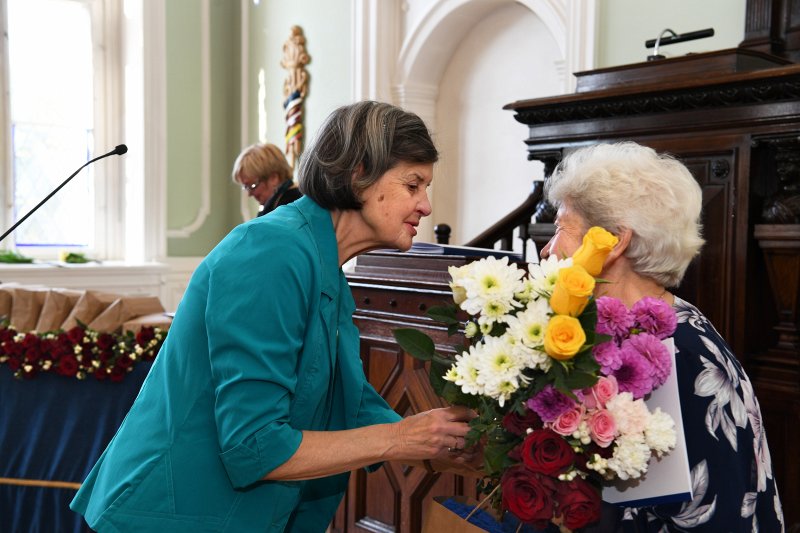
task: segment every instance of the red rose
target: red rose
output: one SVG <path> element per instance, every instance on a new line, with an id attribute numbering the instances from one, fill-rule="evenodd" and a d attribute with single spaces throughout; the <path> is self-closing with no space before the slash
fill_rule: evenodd
<path id="1" fill-rule="evenodd" d="M 549 429 L 535 430 L 527 436 L 522 445 L 522 458 L 525 465 L 532 471 L 555 477 L 575 462 L 575 454 L 572 448 L 563 437 Z"/>
<path id="2" fill-rule="evenodd" d="M 124 369 L 126 369 L 132 366 L 133 364 L 133 360 L 127 355 L 122 355 L 116 360 L 116 365 Z"/>
<path id="3" fill-rule="evenodd" d="M 118 366 L 114 366 L 109 374 L 111 382 L 121 382 L 125 376 L 126 370 Z"/>
<path id="4" fill-rule="evenodd" d="M 5 327 L 3 327 L 0 331 L 0 342 L 4 342 L 12 340 L 15 334 L 14 331 L 11 330 Z"/>
<path id="5" fill-rule="evenodd" d="M 65 355 L 59 359 L 58 364 L 57 373 L 62 375 L 71 377 L 76 375 L 78 368 L 78 361 L 74 356 L 70 355 Z"/>
<path id="6" fill-rule="evenodd" d="M 67 331 L 67 336 L 73 344 L 80 344 L 84 336 L 84 330 L 81 326 L 76 326 Z"/>
<path id="7" fill-rule="evenodd" d="M 11 357 L 7 362 L 8 367 L 11 371 L 15 371 L 18 370 L 21 365 L 21 359 L 20 359 L 16 357 Z"/>
<path id="8" fill-rule="evenodd" d="M 151 340 L 155 337 L 154 328 L 152 327 L 146 326 L 141 328 L 139 332 L 136 335 L 136 341 L 139 345 L 143 346 L 147 344 Z"/>
<path id="9" fill-rule="evenodd" d="M 25 350 L 37 349 L 39 346 L 39 339 L 37 335 L 32 333 L 27 333 L 21 342 L 22 346 Z"/>
<path id="10" fill-rule="evenodd" d="M 96 343 L 98 347 L 102 350 L 106 350 L 110 348 L 114 345 L 114 340 L 113 336 L 107 333 L 103 333 L 98 336 Z"/>
<path id="11" fill-rule="evenodd" d="M 527 408 L 525 414 L 521 415 L 515 411 L 511 411 L 504 416 L 502 422 L 503 427 L 509 432 L 515 435 L 522 436 L 527 435 L 527 429 L 541 429 L 543 426 L 542 422 L 538 415 L 533 411 Z"/>
<path id="12" fill-rule="evenodd" d="M 538 529 L 544 529 L 553 517 L 554 505 L 553 497 L 556 490 L 556 485 L 553 479 L 530 471 L 523 466 L 518 465 L 510 468 L 505 472 L 501 480 L 502 490 L 502 501 L 503 509 L 507 509 L 523 522 L 529 523 Z"/>
<path id="13" fill-rule="evenodd" d="M 105 369 L 104 368 L 100 368 L 94 371 L 94 377 L 99 381 L 105 380 L 108 375 Z"/>
<path id="14" fill-rule="evenodd" d="M 597 521 L 601 518 L 601 498 L 600 491 L 582 478 L 577 477 L 573 480 L 559 485 L 556 497 L 559 512 L 563 519 L 564 525 L 571 530 L 575 530 Z"/>

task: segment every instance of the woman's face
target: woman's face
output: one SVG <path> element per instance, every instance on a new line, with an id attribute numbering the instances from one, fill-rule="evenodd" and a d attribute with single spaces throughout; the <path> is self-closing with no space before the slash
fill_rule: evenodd
<path id="1" fill-rule="evenodd" d="M 411 247 L 413 237 L 417 234 L 417 227 L 421 219 L 431 213 L 427 190 L 431 183 L 433 164 L 400 163 L 382 175 L 379 180 L 364 191 L 361 196 L 363 206 L 360 212 L 370 234 L 379 246 L 395 248 L 405 251 Z"/>
<path id="2" fill-rule="evenodd" d="M 571 207 L 568 202 L 564 202 L 558 210 L 555 222 L 556 229 L 554 235 L 540 253 L 541 258 L 545 258 L 554 253 L 557 258 L 571 257 L 581 244 L 583 237 L 587 230 L 586 223 L 581 216 L 576 213 Z"/>
<path id="3" fill-rule="evenodd" d="M 240 181 L 244 190 L 262 206 L 270 199 L 277 189 L 280 179 L 277 173 L 273 173 L 263 181 L 256 178 L 251 178 L 243 175 Z"/>

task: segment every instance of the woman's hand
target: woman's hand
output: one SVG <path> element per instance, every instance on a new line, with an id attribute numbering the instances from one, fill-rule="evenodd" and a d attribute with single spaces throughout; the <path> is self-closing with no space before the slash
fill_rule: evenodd
<path id="1" fill-rule="evenodd" d="M 447 457 L 463 450 L 466 436 L 469 431 L 468 421 L 477 416 L 475 412 L 465 407 L 456 406 L 451 407 L 435 409 L 410 416 L 394 425 L 392 458 L 399 460 L 417 460 Z"/>

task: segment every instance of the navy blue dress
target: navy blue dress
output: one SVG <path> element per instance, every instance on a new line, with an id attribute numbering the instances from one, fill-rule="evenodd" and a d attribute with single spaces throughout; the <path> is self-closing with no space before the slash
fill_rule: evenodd
<path id="1" fill-rule="evenodd" d="M 769 532 L 784 532 L 783 513 L 773 474 L 772 465 L 760 408 L 749 379 L 727 344 L 708 320 L 694 305 L 675 297 L 678 325 L 675 333 L 676 359 L 682 414 L 691 471 L 694 498 L 691 502 L 625 510 L 622 524 L 625 531 Z"/>

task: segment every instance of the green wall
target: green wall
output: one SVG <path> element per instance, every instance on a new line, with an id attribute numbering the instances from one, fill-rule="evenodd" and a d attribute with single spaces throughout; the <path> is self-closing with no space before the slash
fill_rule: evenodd
<path id="1" fill-rule="evenodd" d="M 305 140 L 309 141 L 327 115 L 338 106 L 351 103 L 352 54 L 351 49 L 351 0 L 261 0 L 259 4 L 252 6 L 250 16 L 250 103 L 250 134 L 252 143 L 258 140 L 257 104 L 258 70 L 264 69 L 266 80 L 266 100 L 267 122 L 266 140 L 283 147 L 285 127 L 282 90 L 286 72 L 280 65 L 283 44 L 289 37 L 291 27 L 295 25 L 302 27 L 306 40 L 306 49 L 312 60 L 306 67 L 309 74 L 309 88 L 304 107 Z"/>
<path id="2" fill-rule="evenodd" d="M 211 91 L 210 96 L 211 144 L 210 157 L 211 179 L 211 212 L 200 227 L 188 237 L 170 237 L 166 246 L 170 257 L 204 256 L 242 219 L 240 206 L 241 192 L 230 180 L 231 166 L 242 147 L 264 139 L 283 147 L 284 120 L 282 88 L 286 71 L 280 65 L 283 45 L 293 24 L 304 29 L 311 62 L 308 66 L 310 88 L 305 107 L 306 141 L 313 134 L 327 115 L 336 107 L 350 102 L 351 56 L 351 13 L 349 0 L 264 0 L 247 3 L 249 23 L 249 62 L 247 78 L 248 139 L 241 139 L 241 2 L 237 0 L 210 0 Z M 167 35 L 167 228 L 172 230 L 184 227 L 193 221 L 201 203 L 202 121 L 201 88 L 201 9 L 199 0 L 169 0 L 166 4 Z M 263 69 L 265 76 L 266 139 L 259 137 L 259 71 Z"/>
<path id="3" fill-rule="evenodd" d="M 698 53 L 737 47 L 744 37 L 746 0 L 598 0 L 598 21 L 596 37 L 597 69 L 645 61 L 654 50 L 645 48 L 645 41 L 657 38 L 661 31 L 668 28 L 679 34 L 710 28 L 714 28 L 716 34 L 712 37 L 661 47 L 659 53 L 668 57 L 676 57 L 690 53 Z"/>

